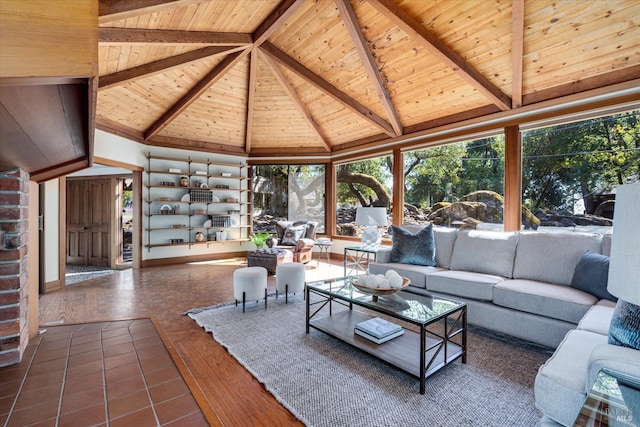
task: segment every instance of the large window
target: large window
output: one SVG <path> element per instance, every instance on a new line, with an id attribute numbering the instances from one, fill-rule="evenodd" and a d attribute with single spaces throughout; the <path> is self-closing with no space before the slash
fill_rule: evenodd
<path id="1" fill-rule="evenodd" d="M 595 231 L 612 225 L 615 186 L 638 181 L 640 170 L 640 112 L 634 111 L 627 113 L 614 115 L 551 127 L 535 129 L 523 132 L 523 204 L 540 219 L 540 226 L 547 230 L 559 229 L 559 227 L 577 227 Z"/>
<path id="2" fill-rule="evenodd" d="M 393 174 L 393 156 L 384 156 L 335 166 L 336 167 L 337 198 L 336 229 L 337 235 L 352 236 L 360 236 L 365 227 L 355 223 L 357 207 L 385 207 L 389 216 L 391 214 L 392 204 Z M 387 225 L 378 227 L 379 231 L 383 237 L 388 237 L 387 227 L 391 222 L 389 217 Z"/>
<path id="3" fill-rule="evenodd" d="M 253 167 L 252 194 L 253 199 L 252 212 L 252 223 L 254 231 L 264 231 L 275 232 L 275 223 L 280 220 L 301 221 L 316 221 L 320 224 L 317 229 L 317 233 L 324 233 L 325 229 L 325 165 L 259 165 Z"/>
<path id="4" fill-rule="evenodd" d="M 403 219 L 404 223 L 425 224 L 432 221 L 435 225 L 453 227 L 475 227 L 482 223 L 486 228 L 500 228 L 503 221 L 504 153 L 504 135 L 408 152 L 404 154 L 404 184 L 405 202 Z"/>

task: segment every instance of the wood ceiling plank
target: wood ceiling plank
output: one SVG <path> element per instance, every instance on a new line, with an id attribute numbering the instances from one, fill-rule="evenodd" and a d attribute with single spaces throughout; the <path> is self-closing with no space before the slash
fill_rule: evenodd
<path id="1" fill-rule="evenodd" d="M 300 98 L 296 92 L 294 87 L 287 80 L 285 76 L 281 73 L 273 59 L 270 56 L 262 54 L 262 58 L 269 68 L 271 72 L 283 89 L 294 103 L 300 112 L 321 140 L 326 151 L 331 152 L 331 146 L 327 143 L 327 138 L 322 130 L 309 111 L 305 104 Z"/>
<path id="2" fill-rule="evenodd" d="M 259 46 L 264 42 L 276 31 L 303 5 L 305 0 L 284 0 L 260 25 L 253 33 L 254 45 Z"/>
<path id="3" fill-rule="evenodd" d="M 512 104 L 514 109 L 522 106 L 523 86 L 523 67 L 524 45 L 524 0 L 512 0 L 512 61 Z"/>
<path id="4" fill-rule="evenodd" d="M 349 108 L 363 118 L 382 130 L 390 136 L 396 135 L 390 124 L 365 107 L 359 104 L 343 92 L 339 90 L 280 50 L 269 42 L 265 42 L 260 48 L 261 50 L 269 55 L 295 73 L 306 80 L 325 93 Z"/>
<path id="5" fill-rule="evenodd" d="M 188 52 L 142 65 L 99 77 L 99 88 L 103 89 L 142 77 L 157 74 L 172 68 L 207 57 L 213 57 L 237 52 L 245 49 L 245 46 L 228 47 L 220 46 L 210 46 Z"/>
<path id="6" fill-rule="evenodd" d="M 454 51 L 408 14 L 391 0 L 369 0 L 369 3 L 396 25 L 406 32 L 425 47 L 437 58 L 458 73 L 464 80 L 490 99 L 493 102 L 503 110 L 507 110 L 511 109 L 511 99 L 483 75 L 473 68 L 461 57 Z"/>
<path id="7" fill-rule="evenodd" d="M 145 140 L 147 140 L 155 135 L 163 129 L 174 119 L 194 102 L 231 68 L 235 65 L 249 53 L 250 49 L 243 50 L 245 51 L 233 53 L 229 55 L 209 73 L 193 88 L 176 103 L 158 120 L 148 129 L 145 132 Z"/>
<path id="8" fill-rule="evenodd" d="M 100 43 L 115 44 L 162 44 L 166 45 L 197 44 L 205 44 L 219 46 L 242 45 L 249 45 L 253 42 L 251 33 L 225 33 L 219 32 L 197 31 L 166 30 L 135 28 L 120 28 L 104 27 L 99 29 L 98 39 Z"/>
<path id="9" fill-rule="evenodd" d="M 361 31 L 357 18 L 349 0 L 334 0 L 337 6 L 343 19 L 344 23 L 370 79 L 374 86 L 378 94 L 379 99 L 383 106 L 389 120 L 394 130 L 396 136 L 402 135 L 402 125 L 399 119 L 395 108 L 393 104 L 376 63 L 369 49 L 368 44 Z"/>
<path id="10" fill-rule="evenodd" d="M 245 61 L 251 49 L 246 50 L 230 54 L 215 67 L 159 119 L 151 127 L 145 134 L 145 140 L 162 131 L 170 125 L 173 135 L 201 130 L 203 135 L 219 138 L 224 138 L 227 142 L 244 147 L 244 125 L 246 118 L 246 101 L 248 61 Z M 218 127 L 211 126 L 215 123 Z"/>

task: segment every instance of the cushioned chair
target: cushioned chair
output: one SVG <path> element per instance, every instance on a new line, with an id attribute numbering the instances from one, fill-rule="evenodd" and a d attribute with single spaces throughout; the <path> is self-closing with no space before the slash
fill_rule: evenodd
<path id="1" fill-rule="evenodd" d="M 276 238 L 271 238 L 267 240 L 267 246 L 271 248 L 287 249 L 293 253 L 293 262 L 297 262 L 306 263 L 312 259 L 312 253 L 318 222 L 312 221 L 278 221 L 276 224 Z"/>

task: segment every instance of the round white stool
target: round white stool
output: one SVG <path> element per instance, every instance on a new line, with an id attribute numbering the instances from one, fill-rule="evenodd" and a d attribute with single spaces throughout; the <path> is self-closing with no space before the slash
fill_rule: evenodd
<path id="1" fill-rule="evenodd" d="M 252 300 L 258 300 L 264 298 L 265 302 L 265 310 L 267 306 L 267 270 L 263 267 L 244 267 L 234 271 L 233 276 L 233 282 L 235 303 L 237 307 L 239 301 L 242 301 L 243 311 L 245 311 L 245 302 Z"/>
<path id="2" fill-rule="evenodd" d="M 284 263 L 277 266 L 276 271 L 276 299 L 279 291 L 285 294 L 285 302 L 288 303 L 288 293 L 302 292 L 305 288 L 305 268 L 304 264 L 296 262 L 291 263 Z"/>

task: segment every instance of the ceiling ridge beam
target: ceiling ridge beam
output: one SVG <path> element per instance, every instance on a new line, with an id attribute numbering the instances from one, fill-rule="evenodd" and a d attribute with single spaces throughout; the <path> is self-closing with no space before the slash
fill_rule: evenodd
<path id="1" fill-rule="evenodd" d="M 469 64 L 459 55 L 419 22 L 413 18 L 403 9 L 391 0 L 367 0 L 375 9 L 428 50 L 432 55 L 451 68 L 457 74 L 482 94 L 488 98 L 502 110 L 510 110 L 512 106 L 512 100 L 487 78 Z"/>
<path id="2" fill-rule="evenodd" d="M 253 34 L 254 45 L 258 46 L 262 44 L 294 14 L 305 1 L 306 0 L 283 0 L 276 8 L 258 27 Z"/>
<path id="3" fill-rule="evenodd" d="M 524 0 L 512 0 L 512 77 L 512 108 L 518 108 L 522 106 L 523 98 L 523 67 L 524 45 Z"/>
<path id="4" fill-rule="evenodd" d="M 289 97 L 293 102 L 321 140 L 325 151 L 331 152 L 331 147 L 327 141 L 327 139 L 319 125 L 315 120 L 310 112 L 295 90 L 293 86 L 286 78 L 282 72 L 278 68 L 273 58 L 263 53 L 260 55 L 269 68 L 271 72 Z"/>
<path id="5" fill-rule="evenodd" d="M 148 77 L 182 65 L 191 62 L 204 58 L 225 55 L 246 49 L 246 46 L 224 47 L 226 46 L 208 46 L 196 50 L 173 56 L 112 73 L 99 77 L 99 89 L 103 90 L 116 85 L 142 77 Z"/>
<path id="6" fill-rule="evenodd" d="M 194 102 L 229 70 L 234 66 L 250 52 L 250 49 L 246 49 L 240 52 L 236 52 L 229 55 L 220 63 L 215 67 L 177 102 L 172 106 L 154 123 L 145 131 L 144 136 L 145 142 L 162 130 L 173 120 Z"/>
<path id="7" fill-rule="evenodd" d="M 400 136 L 403 132 L 403 127 L 398 117 L 397 112 L 394 106 L 379 69 L 371 52 L 368 46 L 368 42 L 363 35 L 357 18 L 349 0 L 334 0 L 337 6 L 343 21 L 370 79 L 376 89 L 380 101 L 395 132 L 395 136 Z"/>
<path id="8" fill-rule="evenodd" d="M 98 39 L 99 43 L 108 44 L 156 44 L 161 45 L 196 44 L 204 44 L 220 46 L 241 45 L 251 45 L 253 39 L 250 33 L 211 32 L 205 31 L 164 30 L 156 29 L 124 28 L 118 28 L 106 27 L 98 29 Z"/>
<path id="9" fill-rule="evenodd" d="M 362 105 L 305 67 L 269 42 L 265 42 L 259 47 L 262 51 L 270 56 L 291 71 L 295 73 L 317 88 L 354 112 L 364 119 L 382 130 L 391 137 L 396 135 L 391 125 L 372 111 Z"/>
<path id="10" fill-rule="evenodd" d="M 102 24 L 115 21 L 151 13 L 158 12 L 164 9 L 185 6 L 195 3 L 201 2 L 201 0 L 110 0 L 99 0 L 99 14 L 98 23 Z"/>

